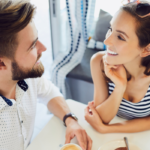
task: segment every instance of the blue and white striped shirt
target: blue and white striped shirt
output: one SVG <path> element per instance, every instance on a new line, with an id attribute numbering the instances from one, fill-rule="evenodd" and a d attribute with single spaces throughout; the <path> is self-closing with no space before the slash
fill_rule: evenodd
<path id="1" fill-rule="evenodd" d="M 137 103 L 133 103 L 123 98 L 121 102 L 118 110 L 117 115 L 118 116 L 125 119 L 129 120 L 132 119 L 145 117 L 150 116 L 150 84 L 148 89 L 147 92 L 144 97 L 141 101 Z M 109 93 L 110 95 L 113 91 L 115 87 L 115 84 L 113 83 L 108 83 L 109 89 Z"/>

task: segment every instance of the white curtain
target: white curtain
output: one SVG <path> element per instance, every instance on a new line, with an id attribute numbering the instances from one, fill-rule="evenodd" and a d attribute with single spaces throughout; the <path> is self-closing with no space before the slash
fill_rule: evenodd
<path id="1" fill-rule="evenodd" d="M 80 63 L 84 54 L 86 47 L 91 27 L 94 20 L 94 16 L 95 4 L 96 0 L 75 0 L 75 3 L 72 3 L 73 0 L 66 0 L 67 16 L 68 14 L 69 29 L 68 48 L 67 52 L 61 53 L 57 56 L 53 63 L 51 72 L 52 76 L 52 82 L 57 86 L 61 89 L 60 90 L 66 99 L 66 90 L 65 83 L 66 75 L 75 67 Z"/>

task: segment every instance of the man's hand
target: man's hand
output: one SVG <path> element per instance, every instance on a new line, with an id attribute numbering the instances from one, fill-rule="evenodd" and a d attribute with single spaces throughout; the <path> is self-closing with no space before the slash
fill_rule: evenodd
<path id="1" fill-rule="evenodd" d="M 92 142 L 91 138 L 87 135 L 86 131 L 78 124 L 78 122 L 73 119 L 69 117 L 68 119 L 67 117 L 66 123 L 67 127 L 66 132 L 66 139 L 65 144 L 70 143 L 71 140 L 76 136 L 77 139 L 81 148 L 84 150 L 91 150 L 92 146 Z"/>

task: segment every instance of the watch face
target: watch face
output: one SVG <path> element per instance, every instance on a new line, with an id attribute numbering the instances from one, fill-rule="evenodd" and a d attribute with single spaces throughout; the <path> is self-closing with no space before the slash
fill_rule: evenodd
<path id="1" fill-rule="evenodd" d="M 79 120 L 78 119 L 73 113 L 72 116 L 75 120 Z"/>

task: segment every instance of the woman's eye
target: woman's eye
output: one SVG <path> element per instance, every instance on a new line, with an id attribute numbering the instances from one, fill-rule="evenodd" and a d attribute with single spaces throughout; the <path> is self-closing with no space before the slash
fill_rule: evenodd
<path id="1" fill-rule="evenodd" d="M 112 32 L 112 28 L 110 27 L 107 28 L 109 29 L 106 35 L 106 37 Z M 124 39 L 120 36 L 118 36 L 119 41 L 120 40 L 125 41 L 125 39 Z"/>
<path id="2" fill-rule="evenodd" d="M 123 41 L 126 41 L 120 36 L 118 36 L 118 40 L 119 39 Z"/>

